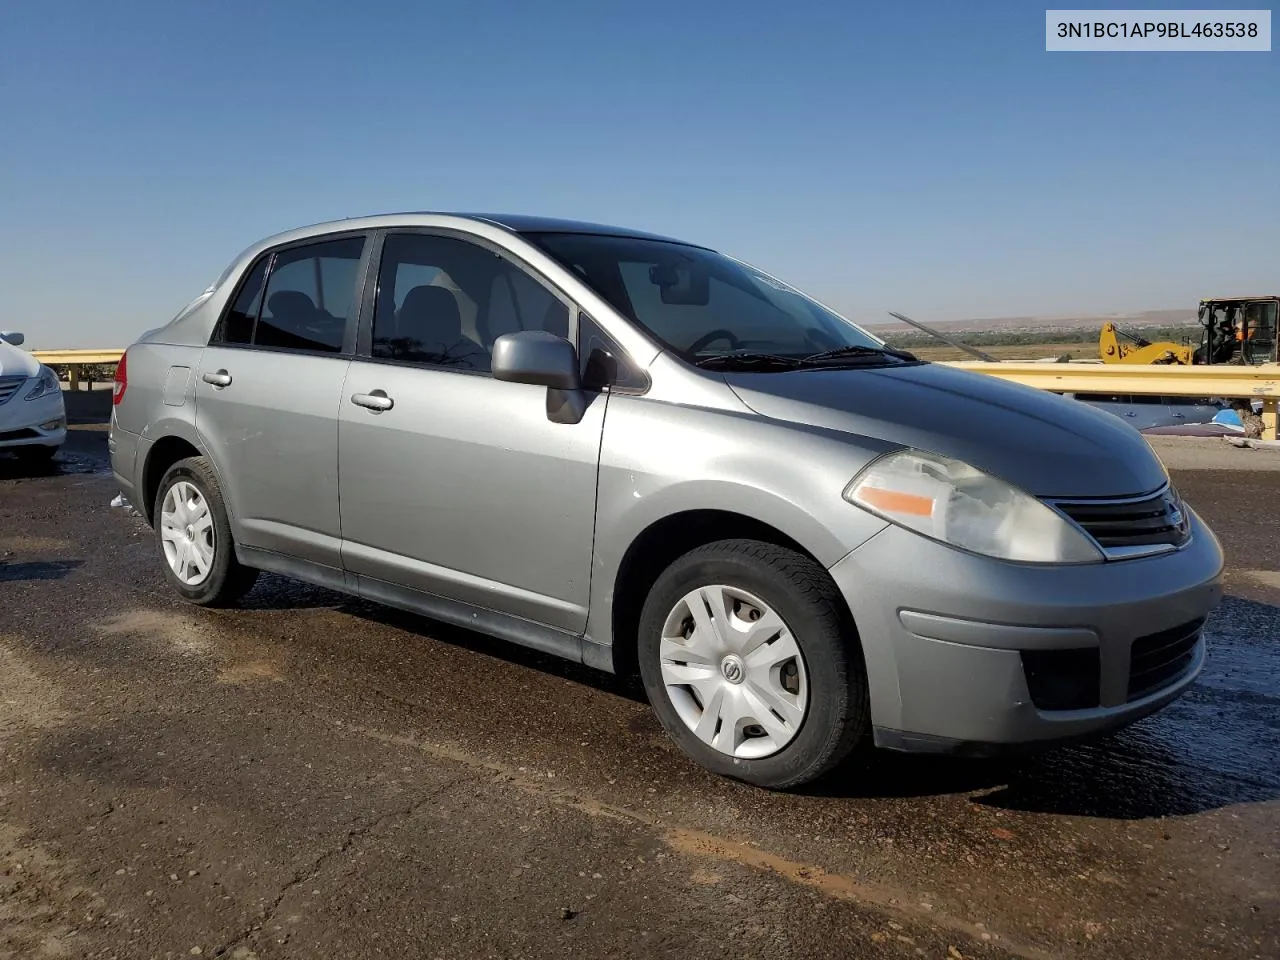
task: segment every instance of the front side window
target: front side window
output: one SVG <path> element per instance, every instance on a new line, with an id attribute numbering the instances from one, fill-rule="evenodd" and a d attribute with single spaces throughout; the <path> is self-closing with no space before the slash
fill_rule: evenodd
<path id="1" fill-rule="evenodd" d="M 569 313 L 565 304 L 511 261 L 465 240 L 424 234 L 393 234 L 386 239 L 380 264 L 374 314 L 371 353 L 377 358 L 488 373 L 494 341 L 501 335 L 522 330 L 547 330 L 563 337 L 568 335 Z"/>
<path id="2" fill-rule="evenodd" d="M 876 339 L 789 286 L 731 258 L 706 249 L 671 241 L 576 233 L 528 233 L 527 238 L 581 278 L 616 309 L 688 362 L 701 363 L 728 360 L 781 362 L 785 366 L 826 365 L 839 362 L 897 364 L 911 359 L 886 349 Z"/>
<path id="3" fill-rule="evenodd" d="M 606 334 L 594 320 L 584 314 L 579 314 L 578 327 L 580 374 L 582 385 L 591 390 L 613 389 L 632 390 L 643 390 L 646 384 L 645 376 L 635 369 L 613 339 Z"/>

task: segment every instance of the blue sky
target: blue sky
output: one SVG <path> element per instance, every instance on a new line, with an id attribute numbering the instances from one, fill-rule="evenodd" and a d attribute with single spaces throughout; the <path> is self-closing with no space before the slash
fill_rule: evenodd
<path id="1" fill-rule="evenodd" d="M 1044 6 L 1021 2 L 733 3 L 420 2 L 60 2 L 9 4 L 0 27 L 0 327 L 24 329 L 32 346 L 117 346 L 169 318 L 250 242 L 283 229 L 330 218 L 407 209 L 478 209 L 550 214 L 626 224 L 712 244 L 778 274 L 859 321 L 880 322 L 891 308 L 926 320 L 1186 308 L 1210 292 L 1280 292 L 1280 53 L 1046 53 Z"/>

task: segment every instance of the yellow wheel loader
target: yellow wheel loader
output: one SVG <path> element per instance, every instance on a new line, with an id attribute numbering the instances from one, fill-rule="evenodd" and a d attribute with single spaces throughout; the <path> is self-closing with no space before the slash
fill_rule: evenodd
<path id="1" fill-rule="evenodd" d="M 1199 304 L 1198 319 L 1201 329 L 1199 347 L 1167 341 L 1152 342 L 1134 334 L 1122 331 L 1110 322 L 1102 327 L 1099 338 L 1099 356 L 1106 363 L 1143 364 L 1237 364 L 1260 365 L 1277 363 L 1277 329 L 1280 324 L 1280 297 L 1276 296 L 1202 298 Z"/>
<path id="2" fill-rule="evenodd" d="M 1118 329 L 1114 323 L 1108 322 L 1101 329 L 1099 340 L 1099 355 L 1105 363 L 1146 364 L 1191 364 L 1193 360 L 1193 347 L 1167 341 L 1153 342 L 1131 333 Z"/>

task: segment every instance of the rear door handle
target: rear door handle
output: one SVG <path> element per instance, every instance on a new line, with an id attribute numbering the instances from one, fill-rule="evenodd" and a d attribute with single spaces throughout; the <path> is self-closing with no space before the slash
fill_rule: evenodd
<path id="1" fill-rule="evenodd" d="M 383 390 L 378 389 L 367 393 L 356 393 L 351 396 L 352 403 L 375 412 L 381 412 L 392 409 L 394 402 Z"/>
<path id="2" fill-rule="evenodd" d="M 232 381 L 231 375 L 224 369 L 215 372 L 202 374 L 202 379 L 207 383 L 219 388 L 229 386 Z"/>

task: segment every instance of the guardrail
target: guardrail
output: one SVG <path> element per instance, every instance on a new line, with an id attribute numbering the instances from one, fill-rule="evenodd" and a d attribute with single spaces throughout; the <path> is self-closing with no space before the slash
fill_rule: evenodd
<path id="1" fill-rule="evenodd" d="M 1280 365 L 1246 366 L 1199 366 L 1108 364 L 1087 361 L 1073 362 L 1015 361 L 992 362 L 970 361 L 947 361 L 945 365 L 990 375 L 1053 392 L 1131 394 L 1259 399 L 1263 402 L 1264 439 L 1276 440 L 1280 402 Z M 116 350 L 67 350 L 33 351 L 35 357 L 50 366 L 68 366 L 70 387 L 78 390 L 82 366 L 118 363 L 123 351 Z"/>
<path id="2" fill-rule="evenodd" d="M 950 361 L 947 366 L 991 375 L 1037 388 L 1056 392 L 1161 395 L 1191 397 L 1215 397 L 1262 400 L 1265 439 L 1277 439 L 1277 417 L 1280 400 L 1280 365 L 1247 366 L 1243 365 L 1201 366 L 1073 363 Z"/>
<path id="3" fill-rule="evenodd" d="M 75 350 L 55 350 L 33 351 L 33 356 L 41 362 L 53 367 L 67 367 L 69 385 L 72 390 L 78 390 L 84 366 L 109 365 L 117 364 L 123 355 L 123 349 L 77 349 Z"/>

